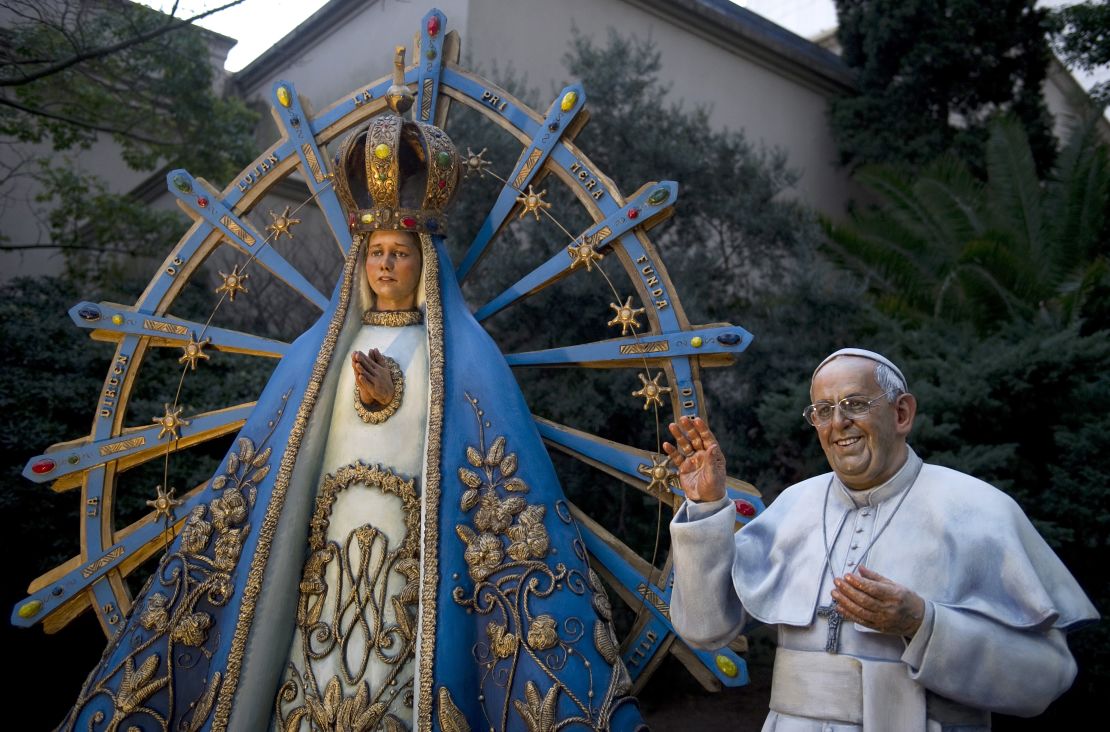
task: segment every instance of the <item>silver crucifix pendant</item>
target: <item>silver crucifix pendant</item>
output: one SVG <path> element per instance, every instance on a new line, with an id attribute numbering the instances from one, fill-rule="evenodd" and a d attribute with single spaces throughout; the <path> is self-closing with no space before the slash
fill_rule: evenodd
<path id="1" fill-rule="evenodd" d="M 835 602 L 829 605 L 823 606 L 818 606 L 816 616 L 828 618 L 828 633 L 825 651 L 829 653 L 838 653 L 840 628 L 843 615 L 837 610 Z"/>

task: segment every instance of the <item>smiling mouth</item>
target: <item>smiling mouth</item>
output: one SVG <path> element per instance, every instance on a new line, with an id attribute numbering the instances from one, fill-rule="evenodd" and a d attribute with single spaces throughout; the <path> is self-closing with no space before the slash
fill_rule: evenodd
<path id="1" fill-rule="evenodd" d="M 839 447 L 847 447 L 852 445 L 862 439 L 861 435 L 850 437 L 844 438 L 834 441 L 833 445 L 834 444 Z"/>

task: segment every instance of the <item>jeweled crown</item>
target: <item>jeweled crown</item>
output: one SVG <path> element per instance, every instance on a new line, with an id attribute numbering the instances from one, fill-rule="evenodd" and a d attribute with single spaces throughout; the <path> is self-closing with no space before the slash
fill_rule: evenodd
<path id="1" fill-rule="evenodd" d="M 347 137 L 342 143 L 336 156 L 335 188 L 341 202 L 347 210 L 352 230 L 366 232 L 382 229 L 407 230 L 426 233 L 444 233 L 446 221 L 444 210 L 453 199 L 459 183 L 462 166 L 457 150 L 444 131 L 433 125 L 405 119 L 400 115 L 411 105 L 411 94 L 403 84 L 403 48 L 398 48 L 394 84 L 387 95 L 394 112 L 380 115 Z"/>

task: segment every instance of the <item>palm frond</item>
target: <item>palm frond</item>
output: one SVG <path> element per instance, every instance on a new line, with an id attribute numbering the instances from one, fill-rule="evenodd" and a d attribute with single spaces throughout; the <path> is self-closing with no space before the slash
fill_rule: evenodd
<path id="1" fill-rule="evenodd" d="M 1043 259 L 1044 247 L 1041 185 L 1037 175 L 1035 163 L 1025 130 L 1017 120 L 1002 116 L 992 123 L 986 147 L 986 156 L 988 176 L 988 201 L 996 227 L 1012 229 L 1016 235 L 1015 242 L 1032 257 Z"/>

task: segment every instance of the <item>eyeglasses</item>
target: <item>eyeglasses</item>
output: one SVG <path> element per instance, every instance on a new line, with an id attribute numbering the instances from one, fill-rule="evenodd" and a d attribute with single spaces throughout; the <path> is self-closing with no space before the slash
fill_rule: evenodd
<path id="1" fill-rule="evenodd" d="M 841 400 L 835 404 L 827 401 L 818 402 L 807 406 L 802 413 L 803 418 L 811 425 L 815 427 L 827 424 L 834 418 L 835 411 L 838 407 L 842 414 L 851 419 L 858 419 L 866 417 L 871 410 L 873 404 L 889 396 L 895 390 L 889 390 L 871 400 L 861 397 L 849 397 Z"/>

